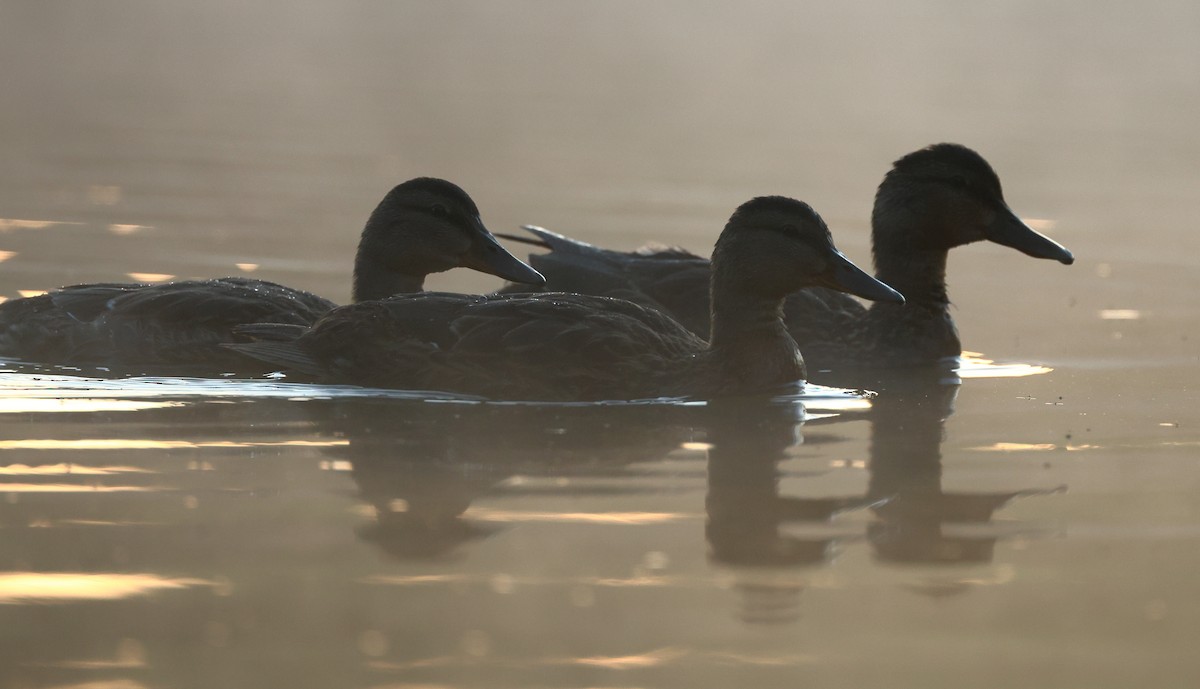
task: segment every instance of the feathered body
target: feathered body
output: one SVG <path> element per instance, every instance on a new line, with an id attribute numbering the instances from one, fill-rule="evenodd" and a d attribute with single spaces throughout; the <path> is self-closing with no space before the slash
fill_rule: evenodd
<path id="1" fill-rule="evenodd" d="M 835 284 L 870 298 L 902 300 L 896 293 L 855 268 L 834 248 L 825 224 L 806 204 L 781 197 L 761 197 L 744 204 L 734 213 L 714 248 L 712 283 L 713 327 L 709 343 L 658 310 L 623 299 L 563 293 L 472 296 L 423 293 L 337 308 L 297 338 L 230 346 L 248 355 L 327 382 L 472 393 L 494 398 L 564 401 L 626 399 L 679 395 L 716 396 L 767 390 L 805 378 L 804 364 L 779 315 L 785 295 L 808 285 Z"/>
<path id="2" fill-rule="evenodd" d="M 855 366 L 890 367 L 928 364 L 961 353 L 961 343 L 950 312 L 945 280 L 947 254 L 952 247 L 987 239 L 1038 257 L 1073 263 L 1071 252 L 1024 225 L 1005 203 L 997 175 L 978 153 L 957 144 L 937 144 L 910 154 L 896 161 L 877 190 L 872 217 L 873 254 L 877 278 L 899 290 L 908 301 L 904 307 L 880 301 L 868 308 L 845 293 L 818 287 L 789 295 L 783 304 L 784 321 L 812 368 Z M 666 311 L 692 332 L 705 337 L 709 331 L 708 260 L 679 249 L 625 253 L 602 249 L 537 227 L 526 227 L 537 239 L 501 236 L 549 248 L 549 253 L 530 256 L 530 263 L 548 278 L 544 289 L 617 296 Z M 513 285 L 501 290 L 506 293 L 528 292 L 527 286 Z"/>
<path id="3" fill-rule="evenodd" d="M 102 283 L 71 286 L 42 295 L 0 304 L 0 355 L 37 362 L 150 368 L 177 367 L 190 373 L 214 373 L 245 370 L 250 361 L 216 345 L 245 339 L 235 333 L 237 328 L 260 323 L 310 325 L 337 305 L 330 300 L 271 282 L 241 276 L 154 284 L 132 283 Z M 445 180 L 418 178 L 395 187 L 374 210 L 363 231 L 355 261 L 353 292 L 355 301 L 385 298 L 393 294 L 420 291 L 426 275 L 462 265 L 516 280 L 541 281 L 541 276 L 502 249 L 482 224 L 475 204 L 463 190 Z"/>

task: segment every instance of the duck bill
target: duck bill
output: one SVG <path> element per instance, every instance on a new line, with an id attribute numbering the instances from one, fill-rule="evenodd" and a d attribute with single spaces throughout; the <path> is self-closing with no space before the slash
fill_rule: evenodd
<path id="1" fill-rule="evenodd" d="M 1005 207 L 999 213 L 997 217 L 986 231 L 986 238 L 991 241 L 1017 250 L 1032 257 L 1056 260 L 1068 266 L 1074 262 L 1073 254 L 1060 244 L 1034 230 L 1027 225 L 1009 209 Z"/>
<path id="2" fill-rule="evenodd" d="M 888 302 L 903 304 L 906 300 L 900 293 L 860 269 L 839 251 L 834 250 L 834 256 L 831 262 L 831 266 L 822 277 L 822 285 L 872 301 Z"/>
<path id="3" fill-rule="evenodd" d="M 545 284 L 546 280 L 541 274 L 514 256 L 501 246 L 496 238 L 479 221 L 477 234 L 472 246 L 464 257 L 462 266 L 495 275 L 508 281 L 539 286 Z"/>

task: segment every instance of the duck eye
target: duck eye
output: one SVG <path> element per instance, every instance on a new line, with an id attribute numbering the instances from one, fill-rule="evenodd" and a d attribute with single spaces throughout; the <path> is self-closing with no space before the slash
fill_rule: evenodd
<path id="1" fill-rule="evenodd" d="M 435 217 L 444 218 L 449 217 L 449 211 L 446 206 L 439 204 L 435 204 L 431 207 L 430 211 Z"/>

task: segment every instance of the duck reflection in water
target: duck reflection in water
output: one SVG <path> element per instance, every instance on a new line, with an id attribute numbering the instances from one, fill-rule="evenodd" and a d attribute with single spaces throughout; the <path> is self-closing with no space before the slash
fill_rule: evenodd
<path id="1" fill-rule="evenodd" d="M 1059 492 L 1064 489 L 994 492 L 946 492 L 942 486 L 942 448 L 945 421 L 952 413 L 960 387 L 951 369 L 932 369 L 904 374 L 894 374 L 877 382 L 883 393 L 874 402 L 871 412 L 869 499 L 878 501 L 873 509 L 878 519 L 868 527 L 868 539 L 881 561 L 900 563 L 949 564 L 993 562 L 995 544 L 1004 534 L 991 525 L 994 513 L 1017 497 Z"/>
<path id="2" fill-rule="evenodd" d="M 742 568 L 783 568 L 822 564 L 831 558 L 837 534 L 831 522 L 835 513 L 864 505 L 863 499 L 855 496 L 805 498 L 780 495 L 780 462 L 786 460 L 788 450 L 802 441 L 800 430 L 804 421 L 804 409 L 780 405 L 768 399 L 728 399 L 711 405 L 707 430 L 709 443 L 705 534 L 712 562 Z M 800 598 L 805 588 L 803 579 L 739 576 L 735 587 L 739 594 L 739 619 L 750 624 L 776 624 L 792 622 L 800 618 Z M 785 527 L 802 525 L 808 527 L 803 534 L 783 533 Z"/>
<path id="3" fill-rule="evenodd" d="M 325 451 L 349 462 L 362 499 L 371 505 L 377 522 L 360 528 L 358 535 L 399 560 L 447 557 L 460 546 L 498 533 L 497 523 L 472 518 L 467 513 L 473 501 L 483 496 L 502 497 L 548 493 L 558 497 L 633 493 L 640 489 L 566 484 L 500 485 L 518 476 L 565 478 L 627 477 L 629 464 L 658 460 L 691 438 L 692 431 L 677 418 L 683 409 L 669 406 L 617 405 L 598 407 L 499 405 L 435 405 L 384 400 L 340 401 L 323 411 L 321 423 L 326 431 L 345 438 L 349 443 Z"/>
<path id="4" fill-rule="evenodd" d="M 942 446 L 945 419 L 951 414 L 959 388 L 950 371 L 928 371 L 879 383 L 884 390 L 868 411 L 806 421 L 798 403 L 760 398 L 731 398 L 701 406 L 643 405 L 588 405 L 574 406 L 401 403 L 394 400 L 341 401 L 324 408 L 322 425 L 349 443 L 327 451 L 350 461 L 360 497 L 371 506 L 375 522 L 359 528 L 360 537 L 397 559 L 442 559 L 501 531 L 499 511 L 469 509 L 476 499 L 626 497 L 643 491 L 662 496 L 663 485 L 639 480 L 646 465 L 661 461 L 689 440 L 704 439 L 708 447 L 704 534 L 713 564 L 733 569 L 741 619 L 749 623 L 782 623 L 800 618 L 800 597 L 812 576 L 788 574 L 797 568 L 823 567 L 840 548 L 865 540 L 881 563 L 950 564 L 992 562 L 995 544 L 1007 535 L 1030 530 L 993 524 L 993 514 L 1014 498 L 1050 490 L 951 492 L 942 489 Z M 808 431 L 811 458 L 830 455 L 823 445 L 850 437 L 813 431 L 858 417 L 871 423 L 867 489 L 849 494 L 786 495 L 781 492 L 781 478 L 805 479 L 791 463 L 802 427 Z M 841 513 L 869 508 L 875 518 L 863 529 L 859 520 L 840 521 Z M 811 470 L 813 479 L 829 471 L 822 461 Z M 548 509 L 543 518 L 563 516 Z"/>
<path id="5" fill-rule="evenodd" d="M 799 424 L 770 403 L 713 405 L 710 421 L 706 536 L 713 562 L 743 569 L 737 587 L 743 593 L 741 617 L 744 621 L 774 623 L 798 619 L 802 580 L 754 577 L 744 568 L 787 568 L 821 565 L 832 559 L 838 545 L 862 538 L 834 523 L 837 514 L 869 506 L 875 518 L 867 525 L 866 537 L 879 562 L 935 565 L 992 563 L 996 541 L 1015 531 L 1011 526 L 1000 530 L 992 521 L 994 513 L 1016 497 L 1056 493 L 1063 489 L 993 492 L 946 492 L 942 486 L 942 447 L 945 421 L 952 413 L 960 385 L 952 369 L 931 368 L 876 381 L 882 391 L 865 414 L 870 423 L 868 487 L 864 495 L 801 497 L 780 495 L 781 464 L 798 438 Z"/>

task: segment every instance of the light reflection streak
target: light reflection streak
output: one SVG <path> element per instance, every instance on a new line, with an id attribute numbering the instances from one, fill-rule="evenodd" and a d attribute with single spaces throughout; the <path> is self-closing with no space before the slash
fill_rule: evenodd
<path id="1" fill-rule="evenodd" d="M 83 670 L 101 670 L 142 668 L 147 666 L 144 660 L 90 660 L 62 661 L 50 663 L 29 664 L 37 667 L 46 667 Z M 84 686 L 91 687 L 94 683 L 83 685 L 69 685 L 74 688 Z"/>
<path id="2" fill-rule="evenodd" d="M 256 270 L 260 267 L 260 264 L 254 263 L 235 263 L 235 266 L 240 270 L 247 272 L 252 272 Z"/>
<path id="3" fill-rule="evenodd" d="M 997 364 L 992 360 L 984 358 L 980 353 L 964 351 L 960 357 L 960 361 L 955 371 L 959 377 L 964 379 L 979 378 L 1012 378 L 1039 375 L 1051 372 L 1053 368 L 1040 365 L 1019 363 Z"/>
<path id="4" fill-rule="evenodd" d="M 211 441 L 197 442 L 176 440 L 124 439 L 79 439 L 71 440 L 49 439 L 18 439 L 0 441 L 0 450 L 11 449 L 54 450 L 93 450 L 174 449 L 219 448 L 286 447 L 315 447 L 322 448 L 348 445 L 349 440 L 334 440 L 244 441 Z"/>
<path id="5" fill-rule="evenodd" d="M 448 393 L 368 388 L 353 386 L 308 384 L 270 381 L 215 378 L 159 377 L 152 376 L 112 379 L 85 377 L 71 375 L 11 373 L 0 377 L 0 397 L 21 399 L 108 398 L 131 399 L 192 397 L 228 399 L 301 399 L 382 398 L 430 402 L 475 403 L 480 399 Z"/>
<path id="6" fill-rule="evenodd" d="M 367 665 L 374 670 L 387 671 L 409 671 L 414 669 L 448 667 L 459 665 L 483 665 L 518 668 L 568 666 L 583 666 L 617 672 L 669 666 L 682 663 L 697 664 L 788 667 L 817 662 L 817 656 L 797 654 L 775 655 L 754 655 L 732 651 L 705 651 L 669 646 L 639 653 L 617 656 L 545 657 L 526 660 L 500 657 L 479 658 L 472 656 L 437 656 L 407 661 L 372 661 Z"/>
<path id="7" fill-rule="evenodd" d="M 1000 442 L 990 445 L 969 447 L 964 449 L 976 451 L 1005 452 L 1064 450 L 1070 452 L 1103 449 L 1127 449 L 1131 450 L 1161 447 L 1191 447 L 1200 446 L 1200 441 L 1163 441 L 1165 442 L 1133 443 L 1100 445 L 1096 444 L 1062 445 L 1051 443 L 1030 443 Z"/>
<path id="8" fill-rule="evenodd" d="M 659 666 L 671 663 L 688 655 L 689 651 L 683 649 L 671 647 L 667 647 L 657 650 L 639 654 L 623 656 L 596 656 L 564 659 L 556 661 L 548 661 L 549 664 L 568 664 L 581 665 L 616 670 L 624 670 Z"/>
<path id="9" fill-rule="evenodd" d="M 843 586 L 834 578 L 802 572 L 739 571 L 735 578 L 724 572 L 705 577 L 696 576 L 636 575 L 628 577 L 524 577 L 505 575 L 505 581 L 513 587 L 558 586 L 568 587 L 627 588 L 651 588 L 672 587 L 678 589 L 728 589 L 735 586 L 751 586 L 775 588 L 796 588 L 837 589 Z M 385 574 L 373 575 L 359 579 L 360 584 L 387 586 L 472 585 L 493 588 L 496 575 L 445 573 L 444 574 L 398 575 Z"/>
<path id="10" fill-rule="evenodd" d="M 471 507 L 464 512 L 463 517 L 495 522 L 541 522 L 628 525 L 639 525 L 665 523 L 683 520 L 701 519 L 704 515 L 696 514 L 636 512 L 588 513 L 544 512 L 508 510 L 501 510 L 478 507 Z"/>
<path id="11" fill-rule="evenodd" d="M 323 460 L 318 465 L 318 469 L 325 471 L 346 472 L 353 471 L 353 465 L 351 462 L 344 460 L 335 460 L 331 461 Z M 396 511 L 406 511 L 404 510 L 393 510 Z"/>
<path id="12" fill-rule="evenodd" d="M 150 283 L 163 282 L 173 278 L 176 276 L 170 274 L 150 273 L 134 272 L 130 272 L 126 274 L 132 279 L 138 282 L 146 282 Z"/>
<path id="13" fill-rule="evenodd" d="M 813 663 L 818 659 L 814 656 L 798 654 L 773 656 L 767 655 L 750 655 L 742 653 L 726 652 L 713 652 L 709 654 L 715 661 L 724 663 L 758 666 L 790 666 Z"/>
<path id="14" fill-rule="evenodd" d="M 548 512 L 509 510 L 502 510 L 480 507 L 470 507 L 462 514 L 463 518 L 502 523 L 535 522 L 614 525 L 625 526 L 636 526 L 661 524 L 689 520 L 700 520 L 706 517 L 701 513 L 672 513 L 628 512 L 620 513 Z M 349 511 L 364 517 L 373 518 L 378 514 L 375 506 L 364 504 L 353 506 Z M 408 509 L 407 501 L 395 500 L 388 504 L 389 511 L 404 512 Z"/>
<path id="15" fill-rule="evenodd" d="M 6 251 L 0 250 L 0 262 L 3 262 L 18 254 L 14 251 Z"/>
<path id="16" fill-rule="evenodd" d="M 123 473 L 159 473 L 154 471 L 138 467 L 124 466 L 94 467 L 69 463 L 60 463 L 51 465 L 40 465 L 36 466 L 20 464 L 0 466 L 0 475 L 111 475 Z"/>
<path id="17" fill-rule="evenodd" d="M 0 231 L 5 233 L 15 229 L 22 230 L 38 230 L 56 226 L 67 225 L 82 225 L 82 222 L 20 219 L 0 218 Z"/>
<path id="18" fill-rule="evenodd" d="M 110 679 L 71 684 L 46 686 L 45 689 L 147 689 L 147 685 L 131 679 L 121 678 L 116 679 Z"/>
<path id="19" fill-rule="evenodd" d="M 1145 312 L 1135 309 L 1101 309 L 1098 313 L 1100 319 L 1105 320 L 1137 320 L 1141 319 Z"/>
<path id="20" fill-rule="evenodd" d="M 68 484 L 36 484 L 14 483 L 0 483 L 0 493 L 107 493 L 130 492 L 162 492 L 170 489 L 159 486 L 119 486 Z"/>
<path id="21" fill-rule="evenodd" d="M 871 398 L 876 397 L 874 392 L 855 390 L 825 386 L 817 384 L 805 382 L 799 393 L 783 395 L 774 398 L 776 402 L 795 403 L 801 403 L 805 411 L 818 410 L 829 412 L 848 411 L 864 411 L 871 408 Z"/>
<path id="22" fill-rule="evenodd" d="M 28 526 L 34 528 L 52 528 L 80 526 L 129 527 L 152 526 L 164 526 L 167 522 L 124 520 L 98 520 L 76 519 L 62 519 L 58 520 L 41 520 L 30 522 Z"/>
<path id="23" fill-rule="evenodd" d="M 990 445 L 970 447 L 968 450 L 1002 452 L 1031 451 L 1049 451 L 1056 450 L 1077 451 L 1095 449 L 1100 449 L 1098 445 L 1085 444 L 1077 445 L 1060 445 L 1052 443 L 1028 443 L 1006 442 L 998 442 Z"/>
<path id="24" fill-rule="evenodd" d="M 182 590 L 199 586 L 212 586 L 213 582 L 192 578 L 172 578 L 146 573 L 80 573 L 58 572 L 12 572 L 0 574 L 0 604 L 51 603 L 62 603 L 89 600 L 117 600 L 146 595 L 165 590 Z"/>
<path id="25" fill-rule="evenodd" d="M 80 413 L 106 411 L 136 411 L 151 409 L 186 406 L 184 402 L 162 402 L 104 399 L 80 398 L 57 399 L 37 398 L 2 398 L 0 402 L 0 414 L 7 413 Z"/>
<path id="26" fill-rule="evenodd" d="M 39 296 L 47 294 L 47 290 L 26 289 L 22 290 L 18 290 L 18 292 L 23 298 L 27 298 Z"/>
<path id="27" fill-rule="evenodd" d="M 607 588 L 622 588 L 678 586 L 686 582 L 682 578 L 662 576 L 635 576 L 627 578 L 604 577 L 545 578 L 533 577 L 512 577 L 510 581 L 513 586 L 593 586 Z M 468 584 L 491 585 L 493 580 L 492 576 L 455 574 L 405 576 L 397 575 L 376 575 L 360 579 L 362 583 L 376 585 L 401 586 L 417 586 L 433 584 Z M 710 581 L 696 579 L 704 583 L 706 588 Z"/>

